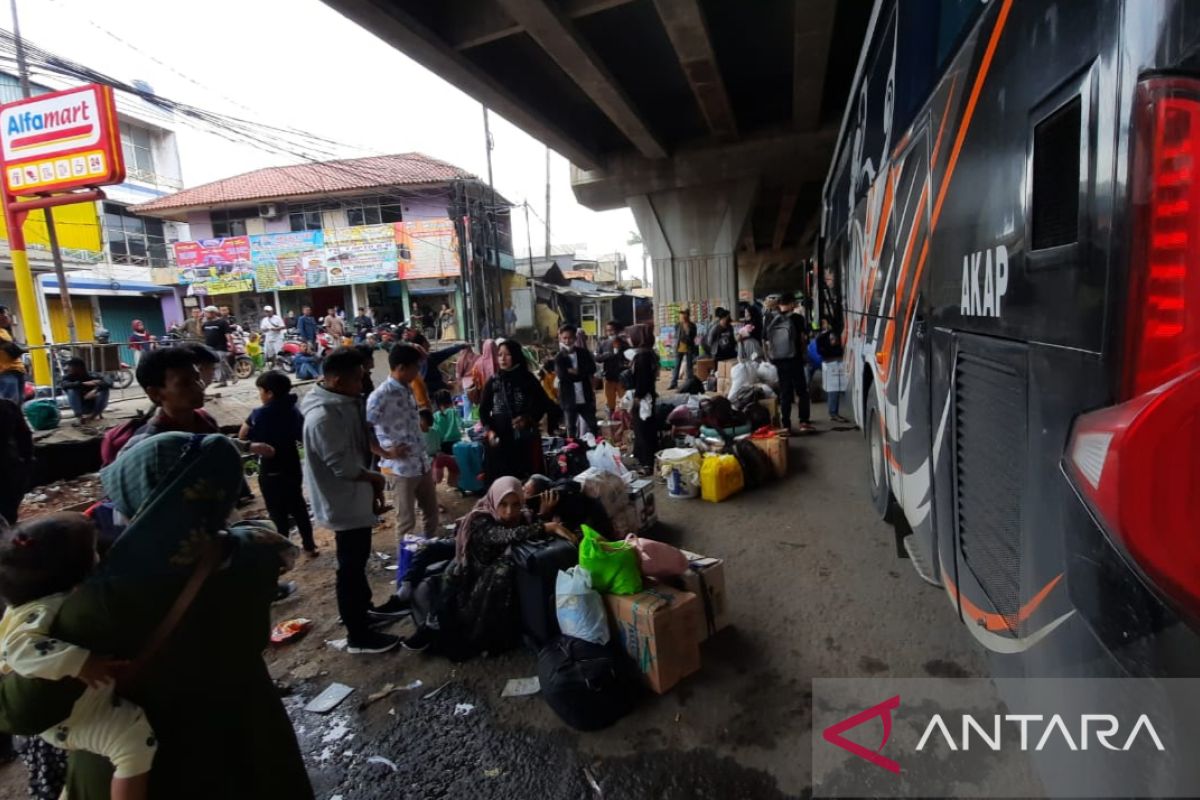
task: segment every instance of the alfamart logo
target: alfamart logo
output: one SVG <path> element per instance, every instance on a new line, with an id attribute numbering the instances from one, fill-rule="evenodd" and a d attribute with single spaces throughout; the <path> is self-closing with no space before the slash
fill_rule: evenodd
<path id="1" fill-rule="evenodd" d="M 929 718 L 913 751 L 918 753 L 941 747 L 952 752 L 968 752 L 982 748 L 997 752 L 1007 749 L 1040 752 L 1048 747 L 1064 746 L 1071 751 L 1084 751 L 1101 748 L 1113 751 L 1129 751 L 1139 740 L 1164 753 L 1165 747 L 1149 716 L 1141 713 L 1129 726 L 1114 714 L 1084 713 L 1076 716 L 1029 714 L 995 714 L 988 718 L 966 713 L 955 715 L 934 713 Z M 824 740 L 892 773 L 901 774 L 900 762 L 881 754 L 891 737 L 894 721 L 893 716 L 902 702 L 899 694 L 823 729 Z M 873 749 L 846 738 L 844 734 L 877 718 L 881 721 L 883 733 L 879 746 Z"/>

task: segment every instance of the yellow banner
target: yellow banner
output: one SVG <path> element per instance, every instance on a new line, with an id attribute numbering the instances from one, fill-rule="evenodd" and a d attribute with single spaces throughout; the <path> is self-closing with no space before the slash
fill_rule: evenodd
<path id="1" fill-rule="evenodd" d="M 102 250 L 102 241 L 100 225 L 94 201 L 85 202 L 55 207 L 53 211 L 60 246 L 65 249 L 87 250 L 98 252 Z M 49 249 L 49 244 L 44 215 L 41 210 L 34 210 L 28 214 L 24 227 L 27 246 Z M 0 238 L 8 240 L 8 232 L 2 215 L 0 215 Z"/>

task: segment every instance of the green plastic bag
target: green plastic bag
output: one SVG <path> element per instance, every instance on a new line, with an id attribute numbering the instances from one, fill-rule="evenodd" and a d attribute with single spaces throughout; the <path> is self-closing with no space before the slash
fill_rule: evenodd
<path id="1" fill-rule="evenodd" d="M 585 524 L 582 528 L 583 538 L 579 547 L 579 564 L 590 573 L 593 589 L 604 594 L 626 595 L 639 593 L 643 587 L 639 556 L 635 548 L 625 542 L 610 542 Z"/>

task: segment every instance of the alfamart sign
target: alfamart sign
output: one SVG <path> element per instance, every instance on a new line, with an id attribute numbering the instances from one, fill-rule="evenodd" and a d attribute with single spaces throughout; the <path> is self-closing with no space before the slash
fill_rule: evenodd
<path id="1" fill-rule="evenodd" d="M 1200 762 L 1195 756 L 1195 742 L 1200 741 L 1200 680 L 1099 679 L 878 679 L 818 679 L 813 682 L 813 792 L 816 797 L 1081 797 L 1190 797 L 1200 795 Z"/>
<path id="2" fill-rule="evenodd" d="M 125 176 L 115 103 L 111 87 L 96 84 L 38 96 L 8 104 L 0 108 L 0 158 L 3 162 L 4 188 L 9 195 L 39 194 L 121 183 Z"/>

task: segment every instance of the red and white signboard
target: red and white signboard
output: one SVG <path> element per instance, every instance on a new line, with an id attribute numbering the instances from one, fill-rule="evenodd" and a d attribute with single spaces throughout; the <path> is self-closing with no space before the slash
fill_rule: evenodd
<path id="1" fill-rule="evenodd" d="M 111 87 L 97 84 L 46 94 L 0 106 L 0 159 L 3 163 L 3 186 L 8 195 L 31 195 L 116 184 L 124 181 L 125 173 L 115 101 Z"/>

